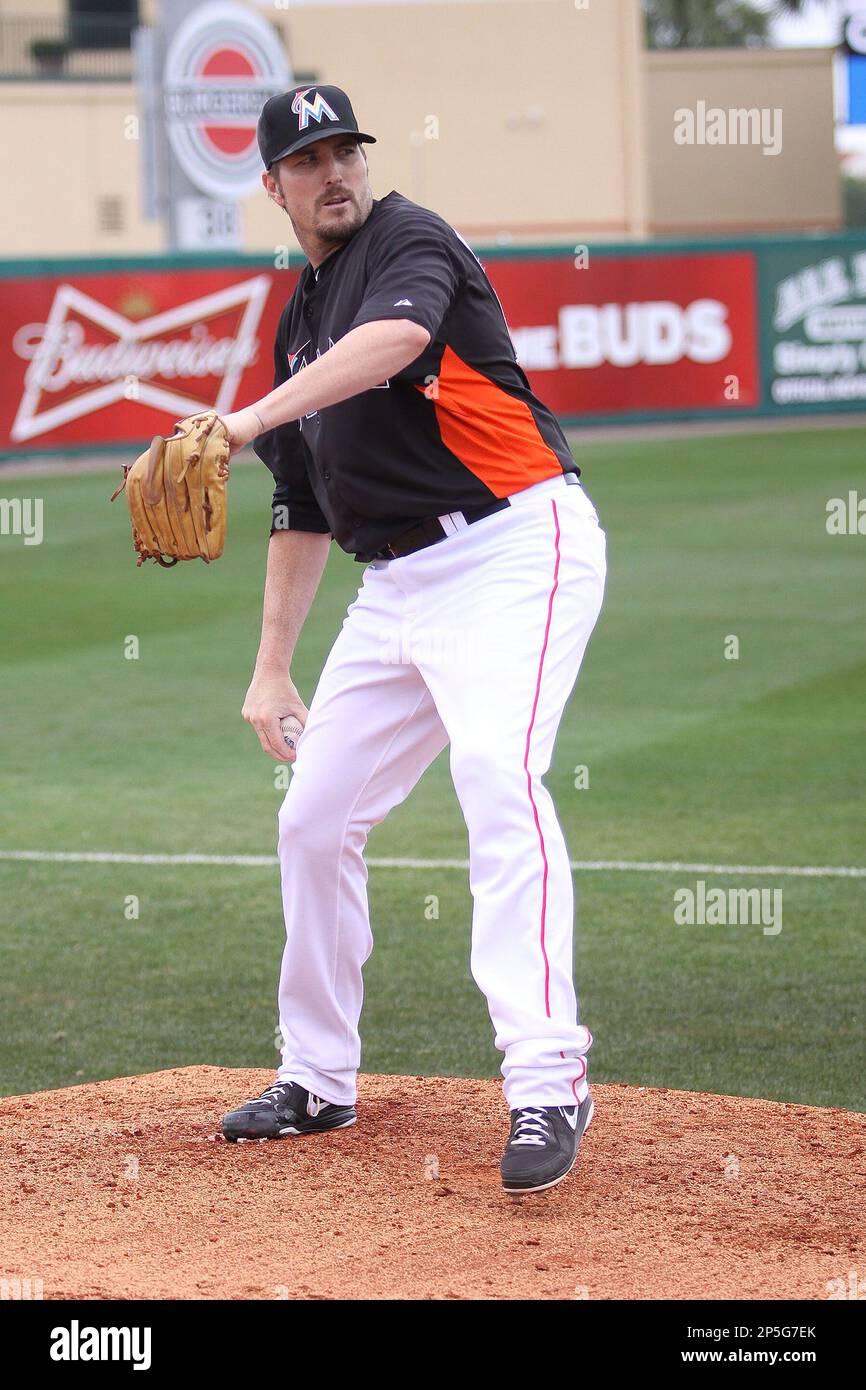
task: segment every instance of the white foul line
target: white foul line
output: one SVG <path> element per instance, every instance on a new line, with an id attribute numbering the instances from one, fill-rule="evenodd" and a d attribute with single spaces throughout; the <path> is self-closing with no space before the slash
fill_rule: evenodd
<path id="1" fill-rule="evenodd" d="M 594 861 L 570 860 L 570 867 L 575 871 L 604 871 L 646 873 L 680 873 L 734 876 L 777 876 L 866 878 L 866 867 L 825 866 L 727 865 L 704 863 L 602 860 Z M 15 850 L 0 850 L 0 860 L 13 861 L 67 863 L 95 863 L 141 865 L 202 865 L 224 867 L 275 868 L 279 861 L 272 855 L 144 854 Z M 372 858 L 366 861 L 370 868 L 395 869 L 450 869 L 468 871 L 469 861 L 464 859 Z"/>

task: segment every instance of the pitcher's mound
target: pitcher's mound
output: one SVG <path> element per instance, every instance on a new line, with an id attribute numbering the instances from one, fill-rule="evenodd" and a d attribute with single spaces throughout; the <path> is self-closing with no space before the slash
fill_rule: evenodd
<path id="1" fill-rule="evenodd" d="M 866 1269 L 866 1247 L 861 1218 L 866 1117 L 845 1111 L 625 1085 L 593 1085 L 596 1113 L 573 1172 L 556 1190 L 515 1201 L 501 1192 L 498 1164 L 507 1133 L 507 1114 L 497 1081 L 361 1076 L 358 1125 L 347 1130 L 274 1142 L 232 1145 L 219 1138 L 221 1115 L 270 1084 L 273 1072 L 201 1066 L 91 1084 L 0 1101 L 0 1279 L 42 1281 L 43 1298 L 271 1299 L 294 1298 L 499 1299 L 661 1298 L 810 1299 L 850 1296 L 851 1272 Z"/>

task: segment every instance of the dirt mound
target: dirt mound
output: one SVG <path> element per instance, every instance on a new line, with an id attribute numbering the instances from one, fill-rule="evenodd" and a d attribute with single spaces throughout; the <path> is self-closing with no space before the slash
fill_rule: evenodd
<path id="1" fill-rule="evenodd" d="M 844 1111 L 624 1085 L 593 1085 L 596 1113 L 573 1174 L 551 1193 L 514 1201 L 501 1192 L 497 1165 L 507 1131 L 507 1114 L 496 1081 L 362 1076 L 358 1125 L 345 1131 L 271 1143 L 231 1145 L 219 1138 L 220 1114 L 269 1085 L 273 1073 L 202 1066 L 113 1080 L 0 1101 L 0 1278 L 42 1280 L 43 1298 L 277 1299 L 282 1298 L 588 1298 L 827 1299 L 829 1282 L 865 1265 L 866 1243 L 861 1224 L 866 1117 Z"/>

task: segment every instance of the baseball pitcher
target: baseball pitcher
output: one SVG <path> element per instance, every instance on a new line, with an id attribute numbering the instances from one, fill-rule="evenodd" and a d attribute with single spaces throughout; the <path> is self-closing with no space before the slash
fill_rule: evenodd
<path id="1" fill-rule="evenodd" d="M 586 1062 L 592 1034 L 579 1022 L 573 976 L 573 889 L 566 844 L 545 782 L 560 719 L 600 610 L 605 578 L 605 538 L 562 431 L 519 367 L 499 301 L 475 253 L 443 218 L 394 191 L 377 200 L 371 192 L 365 142 L 345 91 L 328 85 L 300 87 L 266 101 L 257 127 L 267 195 L 288 217 L 308 261 L 278 324 L 273 392 L 222 419 L 232 452 L 250 443 L 275 477 L 260 649 L 242 711 L 269 755 L 294 767 L 279 819 L 279 852 L 286 937 L 278 995 L 283 1054 L 274 1085 L 223 1118 L 226 1139 L 276 1139 L 354 1125 L 363 965 L 372 949 L 364 851 L 370 829 L 406 798 L 430 763 L 447 745 L 453 782 L 468 831 L 473 912 L 470 965 L 489 1006 L 512 1125 L 500 1168 L 505 1191 L 518 1194 L 550 1188 L 568 1175 L 592 1113 Z M 332 538 L 365 567 L 308 709 L 290 677 L 293 651 L 322 575 Z"/>

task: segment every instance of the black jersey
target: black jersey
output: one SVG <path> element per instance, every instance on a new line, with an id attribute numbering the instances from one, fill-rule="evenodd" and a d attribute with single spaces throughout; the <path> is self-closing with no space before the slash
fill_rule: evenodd
<path id="1" fill-rule="evenodd" d="M 275 477 L 272 528 L 331 533 L 343 549 L 364 561 L 417 521 L 451 512 L 479 507 L 563 472 L 579 472 L 555 415 L 533 393 L 517 359 L 500 303 L 476 255 L 442 217 L 393 191 L 374 203 L 366 223 L 315 270 L 308 262 L 281 317 L 275 344 L 275 387 L 284 382 L 361 324 L 387 319 L 409 319 L 430 332 L 432 341 L 416 359 L 386 382 L 259 436 L 254 447 Z"/>

